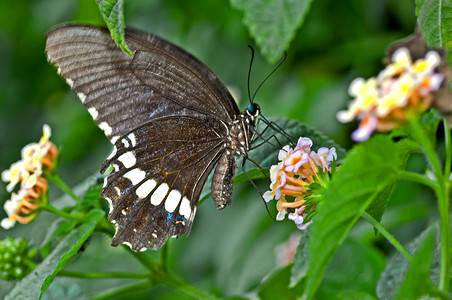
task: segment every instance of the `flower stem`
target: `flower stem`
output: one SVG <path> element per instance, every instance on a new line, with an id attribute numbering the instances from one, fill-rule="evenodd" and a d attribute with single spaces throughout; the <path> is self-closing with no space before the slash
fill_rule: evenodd
<path id="1" fill-rule="evenodd" d="M 46 203 L 42 203 L 40 206 L 40 209 L 50 212 L 54 214 L 65 218 L 69 220 L 78 221 L 76 222 L 81 222 L 85 219 L 80 215 L 73 215 L 57 209 L 54 207 Z"/>
<path id="2" fill-rule="evenodd" d="M 403 255 L 412 263 L 414 260 L 413 256 L 401 245 L 399 241 L 376 220 L 370 215 L 366 212 L 362 212 L 361 216 L 376 228 L 388 241 L 390 243 Z"/>
<path id="3" fill-rule="evenodd" d="M 121 288 L 118 289 L 92 298 L 90 298 L 94 300 L 110 299 L 114 296 L 116 296 L 130 292 L 136 292 L 136 291 L 152 287 L 152 286 L 149 281 L 141 281 L 141 282 Z"/>
<path id="4" fill-rule="evenodd" d="M 149 278 L 149 274 L 128 273 L 124 272 L 81 272 L 71 271 L 61 270 L 57 275 L 59 276 L 70 277 L 87 279 L 98 278 L 136 278 L 138 279 Z"/>
<path id="5" fill-rule="evenodd" d="M 433 145 L 431 141 L 422 128 L 417 120 L 410 119 L 410 132 L 423 151 L 435 176 L 436 182 L 434 189 L 438 200 L 438 207 L 440 218 L 441 253 L 440 274 L 438 288 L 443 292 L 447 294 L 449 293 L 450 285 L 451 261 L 451 253 L 452 245 L 451 240 L 450 217 L 450 211 L 448 195 L 449 191 L 449 174 L 444 175 L 442 171 L 440 162 Z M 446 147 L 450 144 L 450 140 L 447 136 L 450 133 L 446 133 Z M 446 158 L 446 162 L 451 159 L 450 158 Z M 447 166 L 445 170 L 451 170 Z"/>
<path id="6" fill-rule="evenodd" d="M 79 198 L 73 193 L 71 189 L 61 178 L 56 172 L 53 172 L 52 174 L 48 176 L 48 179 L 52 180 L 61 190 L 69 195 L 75 200 L 77 204 L 80 204 L 81 203 Z"/>

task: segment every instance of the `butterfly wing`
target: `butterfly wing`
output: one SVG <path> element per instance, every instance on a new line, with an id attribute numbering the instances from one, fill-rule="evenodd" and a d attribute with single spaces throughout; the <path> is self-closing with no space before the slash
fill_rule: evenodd
<path id="1" fill-rule="evenodd" d="M 169 116 L 150 121 L 117 141 L 112 155 L 103 164 L 103 169 L 112 164 L 114 171 L 106 179 L 102 194 L 110 203 L 109 220 L 115 224 L 117 230 L 111 244 L 128 243 L 133 250 L 158 249 L 171 236 L 178 236 L 189 232 L 191 227 L 196 210 L 196 206 L 204 183 L 223 150 L 223 139 L 213 127 L 209 126 L 209 122 L 216 121 L 210 117 L 202 120 L 188 116 L 180 117 Z"/>
<path id="2" fill-rule="evenodd" d="M 225 87 L 209 69 L 185 51 L 152 35 L 128 30 L 125 40 L 135 56 L 132 58 L 125 54 L 115 45 L 106 29 L 84 25 L 66 25 L 47 32 L 46 51 L 50 62 L 58 66 L 58 71 L 77 94 L 98 125 L 114 145 L 114 151 L 101 167 L 102 172 L 111 164 L 114 169 L 106 179 L 101 195 L 110 201 L 109 220 L 116 224 L 116 233 L 111 244 L 127 243 L 133 250 L 157 249 L 171 236 L 184 234 L 190 231 L 200 193 L 209 173 L 224 151 L 224 141 L 228 132 L 228 124 L 239 112 L 235 103 Z"/>
<path id="3" fill-rule="evenodd" d="M 107 29 L 86 25 L 73 24 L 55 28 L 47 33 L 46 53 L 50 62 L 58 67 L 58 72 L 78 95 L 96 123 L 114 144 L 117 139 L 151 119 L 171 115 L 209 114 L 227 123 L 239 113 L 237 106 L 227 90 L 214 74 L 201 62 L 183 50 L 155 36 L 137 31 L 126 31 L 126 42 L 134 55 L 133 59 L 125 53 L 113 42 Z"/>

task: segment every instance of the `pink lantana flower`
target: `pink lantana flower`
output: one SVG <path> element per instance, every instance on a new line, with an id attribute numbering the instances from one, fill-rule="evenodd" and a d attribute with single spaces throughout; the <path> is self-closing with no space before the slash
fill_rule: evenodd
<path id="1" fill-rule="evenodd" d="M 325 186 L 331 172 L 331 163 L 337 159 L 336 151 L 334 147 L 330 148 L 319 148 L 317 152 L 312 150 L 312 141 L 308 138 L 301 137 L 294 149 L 286 146 L 280 151 L 278 157 L 280 161 L 277 165 L 273 165 L 270 170 L 270 177 L 271 181 L 270 188 L 263 196 L 266 201 L 277 200 L 276 206 L 278 211 L 276 218 L 279 221 L 283 220 L 288 213 L 289 219 L 295 222 L 300 231 L 305 229 L 312 223 L 306 212 L 314 210 L 316 206 L 314 202 L 309 200 L 314 196 L 318 196 L 313 194 L 312 184 L 318 184 Z"/>

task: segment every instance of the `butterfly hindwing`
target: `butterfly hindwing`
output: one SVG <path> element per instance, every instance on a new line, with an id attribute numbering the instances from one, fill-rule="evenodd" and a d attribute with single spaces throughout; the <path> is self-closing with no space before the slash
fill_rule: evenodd
<path id="1" fill-rule="evenodd" d="M 111 202 L 111 210 L 109 214 L 109 220 L 115 224 L 117 231 L 111 244 L 129 243 L 132 249 L 136 251 L 147 248 L 158 249 L 170 236 L 186 234 L 190 231 L 200 193 L 206 179 L 222 151 L 222 140 L 219 133 L 205 123 L 191 117 L 178 118 L 166 117 L 145 124 L 116 142 L 114 151 L 110 159 L 104 162 L 104 167 L 111 164 L 115 170 L 107 178 L 101 195 Z M 180 130 L 174 130 L 178 125 Z"/>

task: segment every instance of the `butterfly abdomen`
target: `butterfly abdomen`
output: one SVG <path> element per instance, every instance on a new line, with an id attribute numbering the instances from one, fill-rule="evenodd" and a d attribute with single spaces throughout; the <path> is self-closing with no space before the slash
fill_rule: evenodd
<path id="1" fill-rule="evenodd" d="M 212 198 L 214 201 L 216 208 L 220 210 L 224 208 L 230 204 L 231 200 L 233 180 L 235 172 L 236 165 L 236 161 L 234 156 L 232 153 L 225 151 L 220 158 L 214 173 L 212 181 Z"/>

